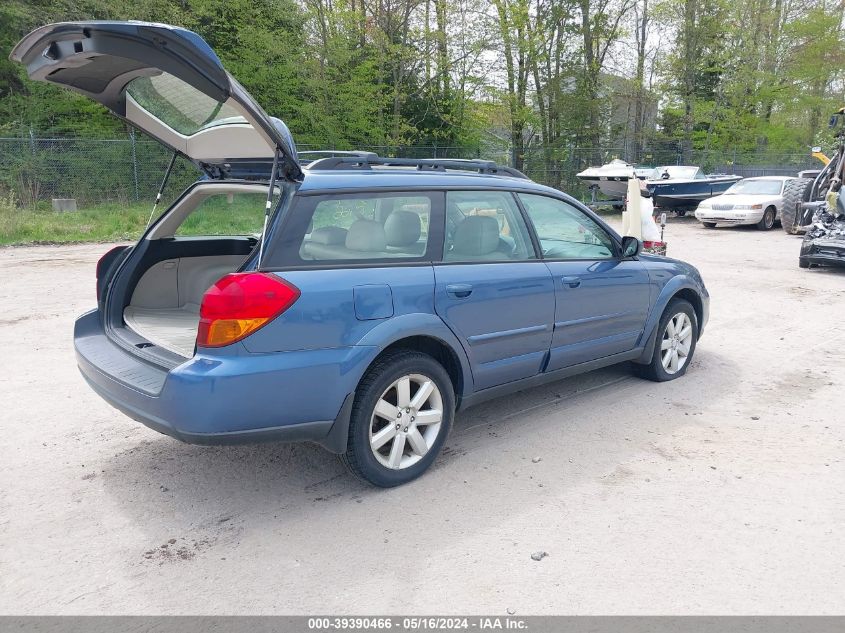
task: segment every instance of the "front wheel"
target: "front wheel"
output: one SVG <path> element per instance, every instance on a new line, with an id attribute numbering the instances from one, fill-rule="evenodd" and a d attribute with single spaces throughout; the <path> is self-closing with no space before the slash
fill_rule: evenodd
<path id="1" fill-rule="evenodd" d="M 704 222 L 702 223 L 704 227 L 704 228 L 711 229 L 712 229 L 716 228 L 717 224 L 718 223 L 712 222 Z"/>
<path id="2" fill-rule="evenodd" d="M 760 221 L 755 225 L 758 230 L 763 230 L 767 231 L 772 229 L 774 225 L 776 212 L 774 208 L 770 207 L 765 210 L 763 215 Z"/>
<path id="3" fill-rule="evenodd" d="M 698 337 L 698 327 L 697 318 L 693 307 L 687 300 L 675 299 L 669 303 L 658 325 L 658 335 L 651 361 L 647 364 L 634 364 L 634 371 L 643 378 L 658 382 L 673 380 L 685 374 L 694 354 Z"/>
<path id="4" fill-rule="evenodd" d="M 399 350 L 383 357 L 371 368 L 358 386 L 351 415 L 347 452 L 340 457 L 354 475 L 370 483 L 382 487 L 392 487 L 406 483 L 420 476 L 432 463 L 441 449 L 449 432 L 454 414 L 455 398 L 451 379 L 443 367 L 430 356 L 410 350 Z"/>

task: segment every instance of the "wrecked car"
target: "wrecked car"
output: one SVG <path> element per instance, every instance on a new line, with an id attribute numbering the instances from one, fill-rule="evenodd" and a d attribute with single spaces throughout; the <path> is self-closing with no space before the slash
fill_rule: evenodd
<path id="1" fill-rule="evenodd" d="M 845 267 L 845 201 L 842 197 L 842 184 L 845 173 L 845 107 L 830 118 L 830 127 L 834 130 L 837 146 L 834 156 L 821 172 L 813 179 L 806 182 L 801 201 L 795 205 L 796 224 L 800 224 L 805 233 L 799 256 L 799 266 L 806 269 L 815 266 L 833 265 Z"/>
<path id="2" fill-rule="evenodd" d="M 845 267 L 845 204 L 841 190 L 835 193 L 835 202 L 831 204 L 826 204 L 815 212 L 812 225 L 806 230 L 799 257 L 799 267 L 806 268 L 817 265 L 832 265 Z"/>

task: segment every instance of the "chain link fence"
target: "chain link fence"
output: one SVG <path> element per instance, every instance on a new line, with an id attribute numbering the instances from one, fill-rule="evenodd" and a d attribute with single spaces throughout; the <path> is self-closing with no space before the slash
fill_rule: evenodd
<path id="1" fill-rule="evenodd" d="M 93 205 L 105 202 L 134 202 L 153 199 L 172 154 L 156 142 L 136 139 L 132 134 L 129 138 L 112 140 L 78 139 L 0 138 L 0 188 L 13 192 L 18 204 L 24 207 L 31 207 L 54 198 L 75 198 L 80 205 Z M 197 178 L 197 170 L 187 160 L 176 164 L 171 179 L 171 183 L 187 185 Z"/>
<path id="2" fill-rule="evenodd" d="M 0 195 L 11 192 L 16 203 L 23 207 L 34 207 L 56 198 L 74 198 L 81 207 L 108 202 L 152 202 L 171 156 L 169 151 L 157 143 L 132 134 L 126 138 L 109 140 L 87 139 L 54 139 L 36 138 L 34 134 L 24 138 L 0 138 Z M 819 168 L 820 163 L 806 154 L 789 153 L 722 151 L 693 151 L 685 162 L 680 143 L 672 142 L 642 150 L 639 164 L 651 166 L 685 164 L 701 165 L 708 173 L 727 173 L 745 176 L 774 175 L 793 175 L 803 169 Z M 615 158 L 626 159 L 633 155 L 628 147 L 589 148 L 528 146 L 522 158 L 522 168 L 531 178 L 586 200 L 590 193 L 575 175 L 589 166 L 605 163 Z M 461 147 L 368 145 L 356 148 L 386 156 L 413 158 L 479 158 L 493 160 L 501 164 L 513 164 L 511 149 L 504 142 L 487 144 L 473 148 Z M 169 195 L 174 196 L 199 176 L 197 169 L 187 160 L 178 161 L 167 188 Z M 299 150 L 322 149 L 326 147 L 299 145 Z"/>

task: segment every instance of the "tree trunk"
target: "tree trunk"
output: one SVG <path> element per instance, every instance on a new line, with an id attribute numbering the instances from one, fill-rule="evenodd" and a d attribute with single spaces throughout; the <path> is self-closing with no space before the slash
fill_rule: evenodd
<path id="1" fill-rule="evenodd" d="M 642 0 L 642 12 L 637 31 L 637 42 L 636 89 L 635 108 L 633 126 L 633 144 L 631 160 L 638 162 L 642 160 L 644 145 L 645 109 L 646 90 L 645 85 L 645 72 L 646 50 L 647 31 L 649 19 L 648 6 L 648 0 Z"/>
<path id="2" fill-rule="evenodd" d="M 583 40 L 584 64 L 582 81 L 583 93 L 587 103 L 587 127 L 585 138 L 587 144 L 590 149 L 591 161 L 595 164 L 602 162 L 600 147 L 601 143 L 600 112 L 598 94 L 600 65 L 598 63 L 595 36 L 592 26 L 590 0 L 580 0 L 582 34 Z"/>
<path id="3" fill-rule="evenodd" d="M 437 26 L 437 47 L 438 85 L 441 97 L 445 100 L 449 100 L 450 86 L 450 75 L 449 70 L 446 26 L 447 28 L 447 9 L 446 0 L 434 0 Z"/>
<path id="4" fill-rule="evenodd" d="M 527 85 L 525 56 L 522 47 L 524 43 L 524 29 L 516 26 L 515 38 L 513 31 L 516 22 L 506 0 L 494 0 L 497 12 L 505 59 L 508 93 L 508 102 L 510 118 L 511 146 L 511 158 L 512 166 L 519 170 L 523 169 L 525 148 L 524 135 L 526 122 L 524 112 Z M 516 39 L 518 49 L 515 56 L 514 45 Z"/>
<path id="5" fill-rule="evenodd" d="M 684 0 L 684 21 L 683 30 L 684 49 L 683 87 L 682 94 L 684 111 L 683 124 L 684 135 L 681 146 L 683 163 L 691 162 L 693 132 L 695 124 L 695 96 L 696 42 L 697 38 L 696 27 L 696 4 L 699 0 Z"/>

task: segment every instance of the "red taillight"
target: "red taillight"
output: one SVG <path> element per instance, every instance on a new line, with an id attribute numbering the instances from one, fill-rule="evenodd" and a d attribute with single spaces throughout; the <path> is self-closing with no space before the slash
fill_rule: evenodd
<path id="1" fill-rule="evenodd" d="M 219 280 L 204 294 L 200 310 L 200 319 L 197 340 L 198 346 L 209 347 L 220 347 L 239 341 L 255 331 L 288 309 L 300 297 L 300 291 L 294 286 L 273 275 L 251 272 L 229 274 Z"/>

